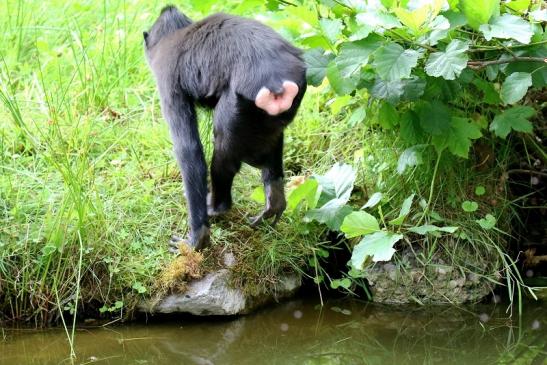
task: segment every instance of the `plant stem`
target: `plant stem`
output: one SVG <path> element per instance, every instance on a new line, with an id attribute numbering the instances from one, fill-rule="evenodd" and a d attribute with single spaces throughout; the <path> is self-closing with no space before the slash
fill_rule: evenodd
<path id="1" fill-rule="evenodd" d="M 489 60 L 491 61 L 486 60 L 482 60 L 470 61 L 467 62 L 468 67 L 474 69 L 481 69 L 491 65 L 510 63 L 517 62 L 536 62 L 547 63 L 547 58 L 537 57 L 513 57 L 507 59 Z"/>
<path id="2" fill-rule="evenodd" d="M 543 40 L 543 41 L 536 42 L 524 45 L 507 46 L 503 47 L 489 46 L 491 47 L 485 46 L 484 46 L 480 48 L 474 48 L 469 50 L 468 52 L 479 52 L 498 51 L 503 50 L 507 48 L 512 49 L 516 49 L 530 47 L 538 45 L 546 44 L 547 40 Z"/>
<path id="3" fill-rule="evenodd" d="M 438 171 L 442 154 L 442 151 L 437 153 L 437 158 L 434 169 L 433 174 L 431 181 L 429 195 L 427 203 L 421 216 L 417 224 L 415 225 L 419 226 L 422 222 L 425 217 L 425 216 L 429 211 L 431 204 L 432 201 L 435 184 L 436 178 Z"/>

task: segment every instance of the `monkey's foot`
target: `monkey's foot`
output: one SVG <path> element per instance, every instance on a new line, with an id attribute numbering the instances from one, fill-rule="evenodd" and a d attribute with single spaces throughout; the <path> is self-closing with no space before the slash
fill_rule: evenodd
<path id="1" fill-rule="evenodd" d="M 215 217 L 223 215 L 225 213 L 231 208 L 231 204 L 227 203 L 221 203 L 216 206 L 218 207 L 214 207 L 214 205 L 212 201 L 212 194 L 208 192 L 207 199 L 207 213 L 209 217 Z"/>
<path id="2" fill-rule="evenodd" d="M 260 215 L 251 219 L 251 224 L 250 222 L 251 227 L 256 228 L 257 228 L 260 223 L 272 217 L 274 217 L 274 219 L 271 225 L 273 228 L 277 224 L 282 215 L 283 211 L 279 212 L 276 212 L 272 210 L 264 210 Z"/>
<path id="3" fill-rule="evenodd" d="M 170 238 L 168 251 L 173 254 L 180 254 L 180 246 L 184 244 L 194 250 L 201 250 L 208 246 L 210 241 L 210 234 L 208 226 L 203 226 L 198 232 L 195 238 L 192 237 L 184 238 L 174 235 Z"/>

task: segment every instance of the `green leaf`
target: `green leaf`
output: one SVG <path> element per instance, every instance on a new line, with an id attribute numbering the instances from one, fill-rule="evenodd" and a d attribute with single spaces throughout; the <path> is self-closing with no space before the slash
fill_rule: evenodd
<path id="1" fill-rule="evenodd" d="M 414 233 L 420 234 L 421 235 L 425 235 L 429 233 L 438 232 L 454 233 L 458 228 L 459 227 L 451 226 L 439 227 L 435 225 L 428 224 L 426 225 L 411 227 L 408 230 Z"/>
<path id="2" fill-rule="evenodd" d="M 475 188 L 475 195 L 479 196 L 483 196 L 486 192 L 486 190 L 484 186 L 480 185 Z"/>
<path id="3" fill-rule="evenodd" d="M 424 141 L 424 131 L 421 129 L 418 115 L 412 110 L 408 110 L 401 116 L 400 123 L 400 135 L 403 140 L 411 144 L 415 144 Z"/>
<path id="4" fill-rule="evenodd" d="M 382 194 L 381 192 L 375 192 L 368 200 L 365 204 L 361 209 L 372 208 L 378 204 L 381 200 L 383 195 Z"/>
<path id="5" fill-rule="evenodd" d="M 451 113 L 449 108 L 443 103 L 439 101 L 434 101 L 430 102 L 422 101 L 416 104 L 416 111 L 419 117 L 421 128 L 428 133 L 434 135 L 445 135 L 450 130 L 451 122 Z"/>
<path id="6" fill-rule="evenodd" d="M 347 122 L 350 127 L 354 127 L 358 124 L 363 122 L 365 120 L 367 113 L 367 108 L 364 106 L 360 106 L 360 107 L 354 110 L 351 115 Z"/>
<path id="7" fill-rule="evenodd" d="M 501 103 L 500 96 L 498 92 L 494 87 L 493 83 L 484 80 L 479 78 L 473 79 L 473 84 L 482 92 L 482 96 L 481 100 L 488 104 L 495 105 Z"/>
<path id="8" fill-rule="evenodd" d="M 404 92 L 404 84 L 401 80 L 389 81 L 385 81 L 378 77 L 377 77 L 373 86 L 370 91 L 373 96 L 379 99 L 385 100 L 393 104 L 397 103 L 400 99 Z"/>
<path id="9" fill-rule="evenodd" d="M 467 19 L 469 25 L 475 29 L 478 29 L 480 25 L 487 23 L 493 15 L 495 15 L 499 10 L 499 0 L 460 0 L 460 6 Z"/>
<path id="10" fill-rule="evenodd" d="M 464 158 L 468 158 L 468 155 L 471 144 L 471 140 L 480 138 L 482 134 L 479 127 L 475 124 L 469 121 L 467 118 L 453 117 L 451 124 L 451 131 L 448 137 L 448 148 L 450 152 L 457 156 Z"/>
<path id="11" fill-rule="evenodd" d="M 366 236 L 354 247 L 350 263 L 355 270 L 361 270 L 367 258 L 372 257 L 373 262 L 384 261 L 389 261 L 395 252 L 394 245 L 403 238 L 403 235 L 396 234 L 389 232 L 381 231 Z"/>
<path id="12" fill-rule="evenodd" d="M 379 110 L 378 117 L 378 121 L 381 126 L 385 129 L 391 129 L 399 123 L 399 116 L 397 111 L 394 106 L 386 102 L 383 102 Z"/>
<path id="13" fill-rule="evenodd" d="M 398 160 L 397 169 L 397 173 L 401 175 L 409 167 L 417 166 L 423 162 L 422 153 L 421 153 L 425 145 L 419 145 L 417 146 L 413 146 L 404 150 Z"/>
<path id="14" fill-rule="evenodd" d="M 336 58 L 336 63 L 341 75 L 344 77 L 349 77 L 355 74 L 360 68 L 368 63 L 368 58 L 380 45 L 382 41 L 381 37 L 375 34 L 373 34 L 364 39 L 357 41 L 343 43 L 340 48 L 340 52 Z"/>
<path id="15" fill-rule="evenodd" d="M 507 7 L 513 11 L 518 11 L 516 12 L 522 13 L 526 12 L 530 6 L 531 0 L 511 0 L 513 1 L 506 2 L 505 5 Z"/>
<path id="16" fill-rule="evenodd" d="M 313 209 L 306 212 L 305 217 L 308 220 L 314 220 L 321 223 L 325 224 L 331 229 L 335 231 L 339 231 L 340 227 L 346 216 L 352 212 L 351 207 L 347 206 L 345 199 L 338 199 L 336 198 L 329 201 L 320 208 L 318 209 Z"/>
<path id="17" fill-rule="evenodd" d="M 526 44 L 530 43 L 531 38 L 533 35 L 532 25 L 518 16 L 509 14 L 503 14 L 503 15 L 492 19 L 489 24 L 484 24 L 479 27 L 479 29 L 484 35 L 485 39 L 489 41 L 493 38 L 510 39 L 514 39 L 521 43 Z"/>
<path id="18" fill-rule="evenodd" d="M 461 206 L 464 211 L 469 213 L 472 212 L 476 211 L 478 208 L 478 203 L 477 203 L 473 201 L 464 201 Z"/>
<path id="19" fill-rule="evenodd" d="M 293 190 L 288 194 L 287 203 L 289 211 L 293 211 L 298 205 L 303 200 L 307 202 L 309 210 L 315 208 L 319 197 L 318 190 L 319 185 L 316 179 L 307 179 L 306 181 Z"/>
<path id="20" fill-rule="evenodd" d="M 132 289 L 137 290 L 138 293 L 141 294 L 145 293 L 147 291 L 146 287 L 143 286 L 143 284 L 137 281 L 132 285 Z"/>
<path id="21" fill-rule="evenodd" d="M 419 54 L 417 51 L 409 49 L 406 50 L 397 43 L 392 43 L 380 48 L 375 52 L 373 65 L 375 66 L 377 72 L 382 79 L 390 81 L 398 80 L 400 79 L 409 77 L 412 69 L 417 65 Z"/>
<path id="22" fill-rule="evenodd" d="M 532 79 L 531 74 L 524 72 L 515 72 L 508 76 L 504 82 L 501 88 L 501 98 L 505 104 L 514 104 L 522 99 L 525 95 L 528 89 L 532 84 Z"/>
<path id="23" fill-rule="evenodd" d="M 345 95 L 351 93 L 355 89 L 357 84 L 357 80 L 353 78 L 347 78 L 342 76 L 335 62 L 331 62 L 327 68 L 326 75 L 333 90 L 339 95 Z"/>
<path id="24" fill-rule="evenodd" d="M 489 128 L 492 131 L 499 137 L 505 139 L 512 129 L 513 130 L 527 133 L 531 133 L 533 129 L 533 125 L 528 119 L 535 115 L 535 111 L 532 107 L 526 106 L 515 106 L 506 110 L 500 114 L 496 115 Z"/>
<path id="25" fill-rule="evenodd" d="M 336 43 L 336 42 L 341 34 L 343 27 L 343 22 L 339 19 L 322 19 L 319 21 L 322 32 L 326 37 L 332 44 Z"/>
<path id="26" fill-rule="evenodd" d="M 304 56 L 307 66 L 307 79 L 309 84 L 313 86 L 317 86 L 321 84 L 326 75 L 328 64 L 334 59 L 334 55 L 330 54 L 326 55 L 324 50 L 321 48 L 315 48 L 305 52 Z"/>
<path id="27" fill-rule="evenodd" d="M 410 196 L 405 199 L 402 205 L 399 215 L 396 219 L 391 220 L 389 223 L 392 225 L 401 225 L 405 221 L 404 220 L 408 215 L 410 211 L 415 194 L 411 194 Z"/>
<path id="28" fill-rule="evenodd" d="M 382 11 L 369 11 L 357 14 L 356 19 L 360 24 L 368 26 L 374 29 L 379 29 L 377 28 L 385 29 L 400 28 L 401 24 L 396 17 L 386 12 Z"/>
<path id="29" fill-rule="evenodd" d="M 395 14 L 396 14 L 398 19 L 406 26 L 411 29 L 415 33 L 420 33 L 424 31 L 423 26 L 429 15 L 429 6 L 423 6 L 414 10 L 410 10 L 403 8 L 398 8 L 394 9 Z"/>
<path id="30" fill-rule="evenodd" d="M 538 9 L 531 12 L 530 13 L 531 18 L 535 21 L 538 22 L 547 22 L 547 9 Z"/>
<path id="31" fill-rule="evenodd" d="M 350 197 L 356 177 L 357 171 L 350 165 L 347 164 L 335 163 L 331 169 L 329 169 L 325 175 L 314 175 L 315 178 L 321 186 L 325 196 L 329 199 L 338 198 L 342 200 L 346 203 Z"/>
<path id="32" fill-rule="evenodd" d="M 330 285 L 332 289 L 337 289 L 340 287 L 347 289 L 351 286 L 351 281 L 349 278 L 345 278 L 343 279 L 335 279 L 330 282 Z M 338 308 L 337 307 L 333 307 L 333 309 L 334 311 L 334 308 Z"/>
<path id="33" fill-rule="evenodd" d="M 485 217 L 475 221 L 482 227 L 482 228 L 487 230 L 491 229 L 495 227 L 497 221 L 495 217 L 493 215 L 489 214 L 488 213 Z"/>
<path id="34" fill-rule="evenodd" d="M 460 40 L 452 40 L 445 50 L 444 52 L 436 52 L 431 54 L 428 59 L 425 66 L 425 71 L 429 76 L 442 77 L 447 80 L 455 80 L 467 66 L 468 57 L 466 53 L 469 47 L 468 43 Z"/>
<path id="35" fill-rule="evenodd" d="M 415 76 L 408 79 L 402 80 L 403 84 L 403 99 L 409 101 L 413 101 L 419 99 L 424 93 L 426 85 L 426 80 Z"/>
<path id="36" fill-rule="evenodd" d="M 344 96 L 339 96 L 334 98 L 329 101 L 328 105 L 330 108 L 333 115 L 337 115 L 342 109 L 353 102 L 354 102 L 354 98 L 350 95 L 342 95 Z"/>
<path id="37" fill-rule="evenodd" d="M 425 42 L 430 45 L 433 46 L 437 45 L 438 41 L 447 37 L 451 25 L 449 21 L 446 17 L 440 15 L 433 19 L 430 23 L 428 27 L 430 29 L 430 33 L 426 36 Z"/>
<path id="38" fill-rule="evenodd" d="M 259 203 L 264 204 L 265 202 L 265 194 L 263 186 L 258 186 L 260 187 L 256 187 L 251 194 L 250 198 L 256 202 Z"/>
<path id="39" fill-rule="evenodd" d="M 340 228 L 341 232 L 343 232 L 347 238 L 351 238 L 375 232 L 380 230 L 379 224 L 376 218 L 370 214 L 366 212 L 362 211 L 355 211 L 346 216 Z"/>

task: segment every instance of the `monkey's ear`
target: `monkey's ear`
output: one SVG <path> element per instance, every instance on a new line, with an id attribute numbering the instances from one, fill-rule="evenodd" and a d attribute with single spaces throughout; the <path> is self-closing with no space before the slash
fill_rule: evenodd
<path id="1" fill-rule="evenodd" d="M 143 33 L 144 40 L 146 41 L 149 35 L 149 33 L 145 31 Z"/>

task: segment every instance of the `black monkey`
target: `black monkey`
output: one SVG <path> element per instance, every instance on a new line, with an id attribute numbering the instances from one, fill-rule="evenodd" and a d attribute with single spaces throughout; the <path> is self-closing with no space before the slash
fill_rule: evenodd
<path id="1" fill-rule="evenodd" d="M 261 169 L 266 195 L 266 206 L 262 213 L 252 221 L 252 225 L 274 216 L 274 225 L 286 207 L 283 185 L 283 130 L 293 120 L 306 90 L 305 67 L 300 50 L 294 47 L 270 28 L 254 20 L 223 14 L 215 14 L 195 23 L 173 6 L 166 6 L 148 33 L 143 32 L 147 60 L 155 76 L 161 101 L 162 112 L 169 125 L 175 153 L 182 174 L 189 211 L 190 234 L 185 243 L 197 250 L 206 246 L 209 240 L 208 216 L 218 215 L 228 210 L 232 205 L 231 189 L 234 176 L 244 162 Z M 195 103 L 214 109 L 214 150 L 211 166 L 211 192 L 207 195 L 207 171 L 196 120 Z"/>

